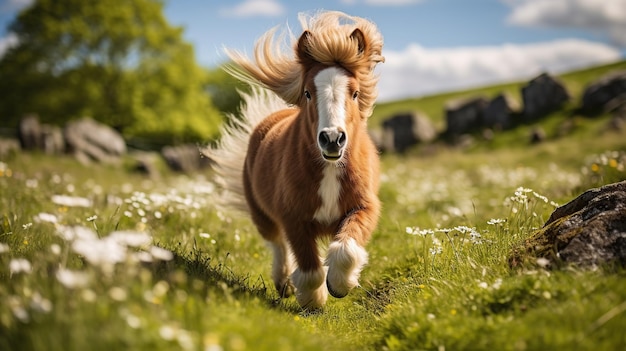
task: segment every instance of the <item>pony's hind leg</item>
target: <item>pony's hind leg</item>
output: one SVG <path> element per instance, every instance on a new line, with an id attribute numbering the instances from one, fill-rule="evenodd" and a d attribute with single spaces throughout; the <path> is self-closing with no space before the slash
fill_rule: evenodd
<path id="1" fill-rule="evenodd" d="M 290 276 L 293 271 L 293 263 L 291 251 L 288 244 L 281 234 L 275 241 L 268 241 L 273 252 L 272 278 L 278 292 L 281 297 L 288 297 L 292 295 L 295 289 L 290 279 Z"/>
<path id="2" fill-rule="evenodd" d="M 272 277 L 275 287 L 281 297 L 288 297 L 292 295 L 294 291 L 294 287 L 290 280 L 290 276 L 293 270 L 293 264 L 290 249 L 284 234 L 277 225 L 277 224 L 259 210 L 253 201 L 249 200 L 249 204 L 251 211 L 251 216 L 254 223 L 262 237 L 267 241 L 273 252 Z"/>

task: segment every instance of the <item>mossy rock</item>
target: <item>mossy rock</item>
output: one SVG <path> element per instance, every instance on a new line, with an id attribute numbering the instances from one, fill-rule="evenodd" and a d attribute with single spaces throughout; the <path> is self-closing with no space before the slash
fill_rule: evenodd
<path id="1" fill-rule="evenodd" d="M 538 230 L 521 245 L 514 250 L 509 259 L 509 263 L 513 268 L 531 262 L 537 262 L 538 258 L 548 259 L 541 262 L 553 265 L 572 264 L 583 267 L 595 267 L 608 264 L 618 264 L 626 267 L 626 180 L 586 191 L 575 199 L 563 206 L 556 209 L 542 228 Z"/>

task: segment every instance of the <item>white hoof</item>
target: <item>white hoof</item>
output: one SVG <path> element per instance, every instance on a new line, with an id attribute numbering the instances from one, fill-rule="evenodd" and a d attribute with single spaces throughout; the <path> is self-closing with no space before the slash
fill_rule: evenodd
<path id="1" fill-rule="evenodd" d="M 325 264 L 329 267 L 326 282 L 328 290 L 333 297 L 341 298 L 346 296 L 350 290 L 359 285 L 358 280 L 363 266 L 367 263 L 368 255 L 364 248 L 358 245 L 354 239 L 349 239 L 344 242 L 332 242 L 329 246 Z"/>
<path id="2" fill-rule="evenodd" d="M 321 269 L 309 272 L 304 272 L 297 268 L 292 274 L 291 279 L 296 289 L 295 295 L 299 304 L 303 309 L 312 310 L 323 307 L 326 302 L 328 296 L 328 292 L 324 283 L 325 277 L 325 270 Z"/>

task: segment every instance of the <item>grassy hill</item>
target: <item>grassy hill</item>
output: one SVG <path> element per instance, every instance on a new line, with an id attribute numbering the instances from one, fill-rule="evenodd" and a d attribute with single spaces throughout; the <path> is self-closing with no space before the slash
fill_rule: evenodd
<path id="1" fill-rule="evenodd" d="M 370 120 L 370 126 L 374 128 L 380 125 L 384 119 L 398 113 L 417 110 L 426 114 L 435 124 L 439 130 L 445 130 L 445 115 L 444 106 L 447 101 L 465 97 L 484 96 L 488 98 L 492 98 L 501 93 L 507 93 L 522 106 L 521 89 L 528 81 L 521 81 L 504 84 L 489 86 L 422 97 L 378 104 Z M 594 80 L 612 71 L 626 69 L 626 60 L 614 63 L 585 69 L 563 74 L 558 76 L 567 88 L 573 98 L 562 110 L 556 112 L 536 124 L 550 128 L 554 126 L 556 121 L 561 121 L 572 116 L 576 108 L 580 106 L 580 99 L 585 87 Z M 512 131 L 508 133 L 521 134 Z"/>
<path id="2" fill-rule="evenodd" d="M 0 350 L 443 350 L 617 350 L 626 345 L 626 271 L 622 268 L 601 268 L 591 271 L 574 268 L 547 270 L 539 264 L 513 269 L 506 263 L 511 251 L 545 222 L 554 208 L 586 189 L 626 178 L 626 131 L 603 131 L 609 117 L 577 118 L 575 130 L 559 138 L 551 131 L 575 109 L 577 101 L 539 122 L 551 135 L 545 143 L 530 145 L 527 141 L 527 126 L 498 134 L 492 142 L 480 141 L 468 150 L 440 147 L 430 154 L 419 148 L 405 155 L 382 155 L 381 194 L 384 213 L 367 249 L 371 259 L 361 275 L 361 286 L 343 299 L 331 298 L 323 311 L 316 313 L 301 312 L 294 298 L 279 300 L 270 279 L 271 254 L 247 217 L 215 207 L 217 193 L 209 173 L 190 175 L 163 173 L 159 179 L 148 179 L 123 167 L 96 165 L 85 166 L 68 157 L 53 157 L 35 153 L 13 154 L 0 162 Z M 522 83 L 516 83 L 378 105 L 372 122 L 397 111 L 419 108 L 441 125 L 443 103 L 450 98 L 481 92 L 491 96 L 505 89 L 516 95 Z M 626 67 L 623 63 L 568 74 L 561 77 L 574 96 L 591 80 L 609 70 Z"/>

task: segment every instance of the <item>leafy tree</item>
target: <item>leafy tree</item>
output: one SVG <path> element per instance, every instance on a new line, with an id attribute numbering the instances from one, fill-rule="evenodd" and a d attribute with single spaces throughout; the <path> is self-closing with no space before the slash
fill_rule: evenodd
<path id="1" fill-rule="evenodd" d="M 221 67 L 209 71 L 209 74 L 206 89 L 211 97 L 214 104 L 219 110 L 225 113 L 233 113 L 237 112 L 241 102 L 239 91 L 248 91 L 249 89 L 248 85 L 238 80 L 229 74 Z"/>
<path id="2" fill-rule="evenodd" d="M 36 0 L 34 4 L 20 13 L 8 29 L 18 36 L 18 44 L 7 52 L 0 62 L 0 115 L 12 125 L 17 125 L 19 119 L 26 113 L 37 113 L 44 122 L 60 124 L 74 118 L 89 116 L 115 127 L 129 137 L 148 138 L 164 143 L 194 140 L 204 140 L 215 137 L 221 118 L 204 89 L 207 83 L 208 73 L 195 62 L 193 47 L 182 39 L 182 29 L 170 26 L 162 14 L 163 4 L 157 0 Z"/>

